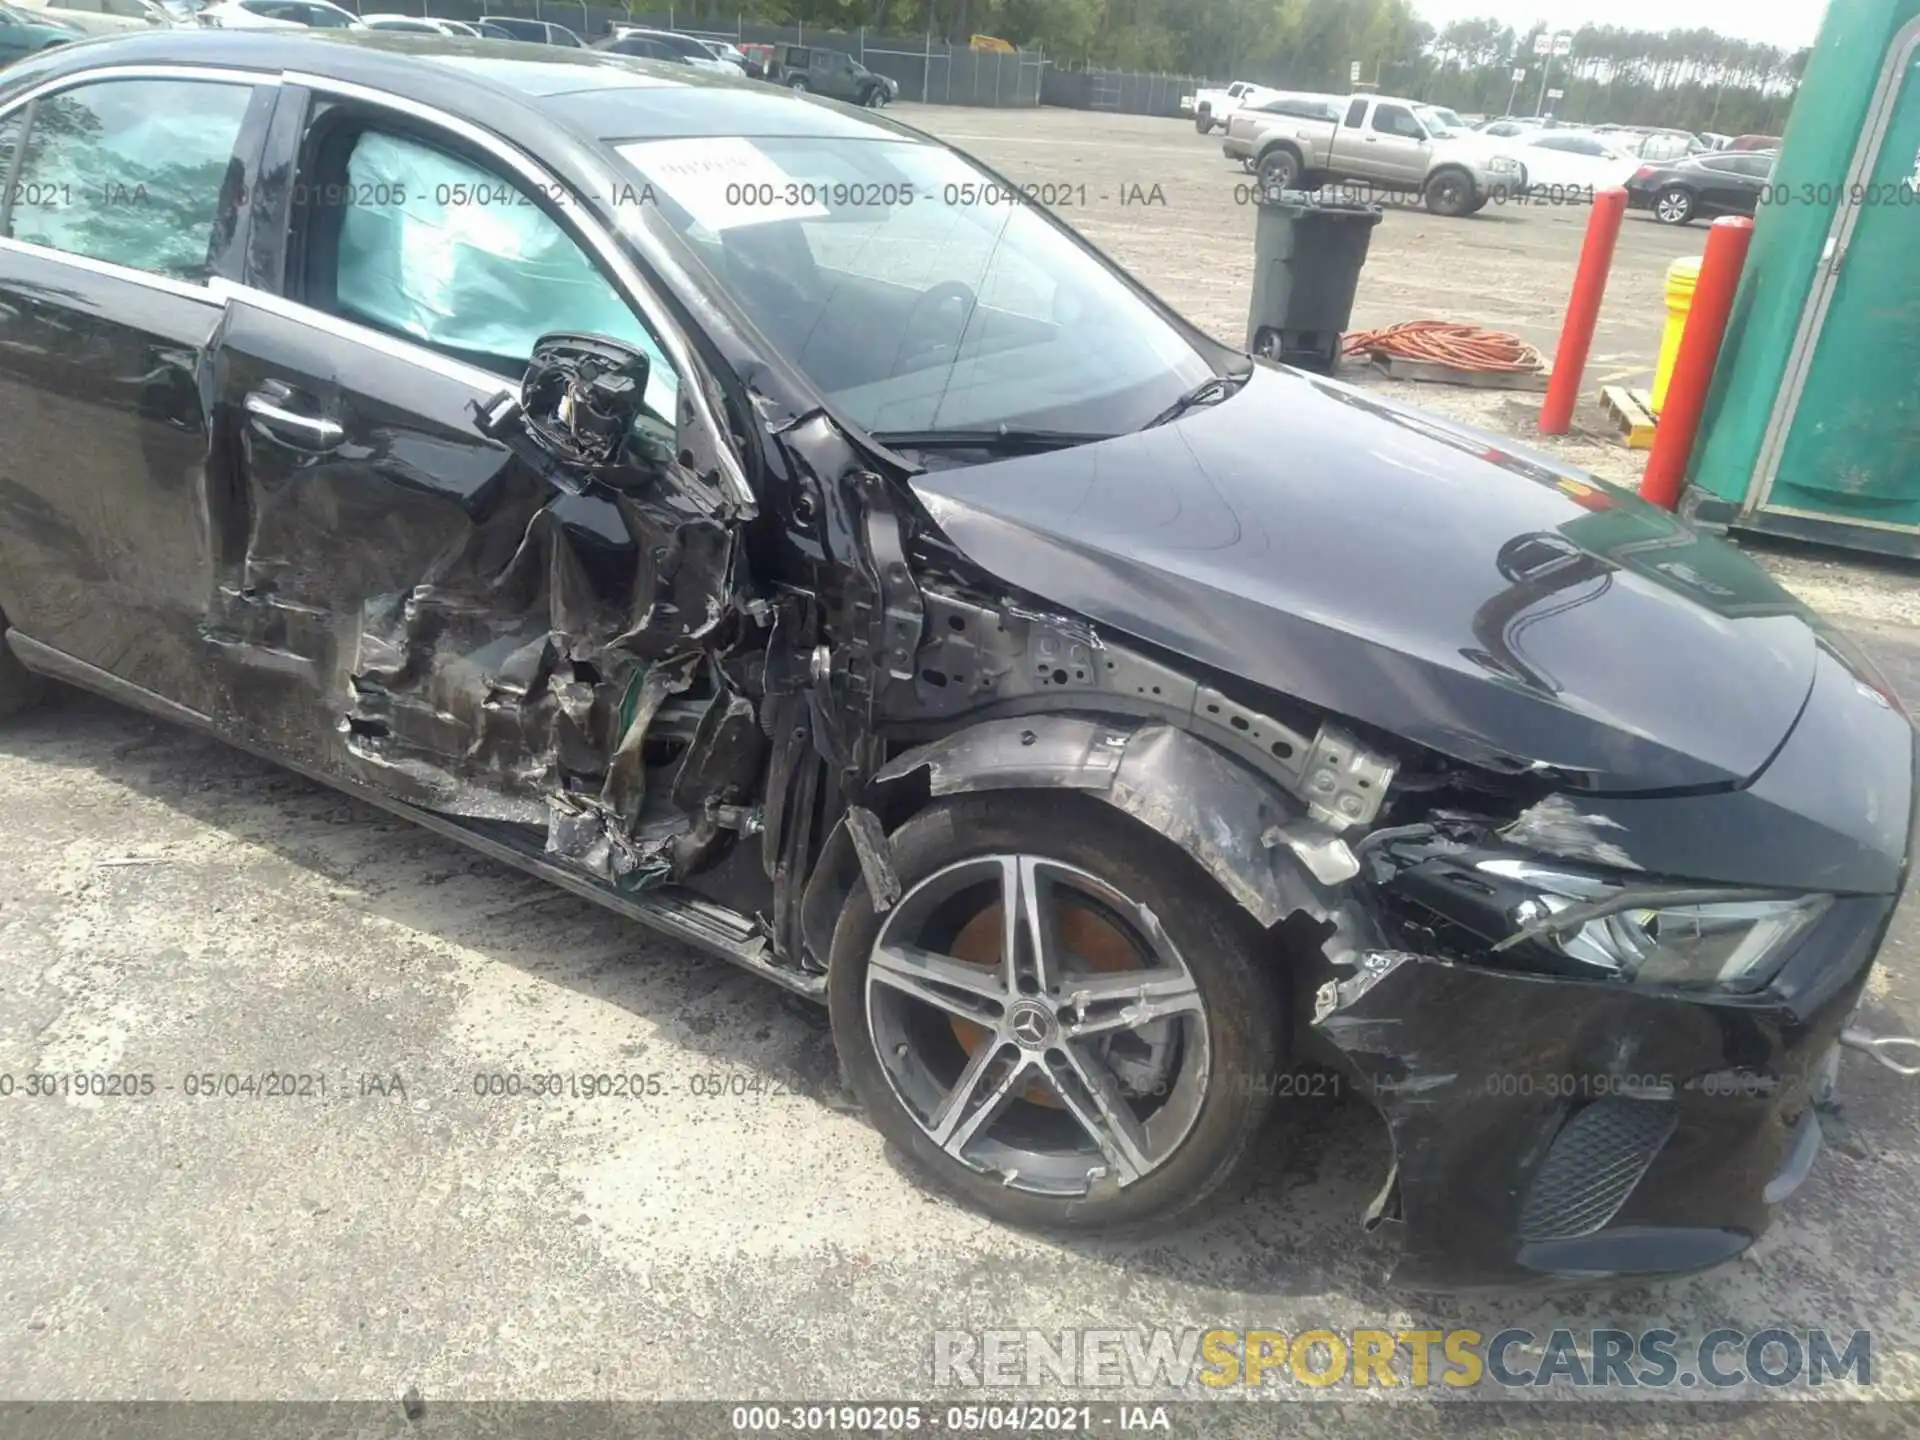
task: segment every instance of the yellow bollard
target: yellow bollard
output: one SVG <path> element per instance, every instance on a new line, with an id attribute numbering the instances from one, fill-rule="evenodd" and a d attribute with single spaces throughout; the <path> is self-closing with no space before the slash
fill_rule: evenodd
<path id="1" fill-rule="evenodd" d="M 1667 269 L 1665 295 L 1668 314 L 1665 323 L 1650 400 L 1652 410 L 1656 416 L 1663 407 L 1665 396 L 1678 353 L 1702 264 L 1702 256 L 1673 261 Z"/>

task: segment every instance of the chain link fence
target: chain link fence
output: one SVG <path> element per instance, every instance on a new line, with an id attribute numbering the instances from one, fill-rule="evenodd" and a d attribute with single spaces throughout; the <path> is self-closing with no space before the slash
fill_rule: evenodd
<path id="1" fill-rule="evenodd" d="M 626 26 L 673 31 L 736 45 L 794 43 L 841 50 L 898 85 L 902 101 L 1007 108 L 1049 105 L 1132 114 L 1180 116 L 1180 99 L 1210 82 L 1198 77 L 1100 69 L 1059 68 L 1038 51 L 997 52 L 956 45 L 932 37 L 761 23 L 736 16 L 731 20 L 684 11 L 641 12 L 571 0 L 360 0 L 356 7 L 472 22 L 486 15 L 534 19 L 565 25 L 590 43 Z"/>

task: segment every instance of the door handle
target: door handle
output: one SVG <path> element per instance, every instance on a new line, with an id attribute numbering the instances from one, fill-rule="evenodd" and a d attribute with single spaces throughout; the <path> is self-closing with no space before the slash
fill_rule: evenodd
<path id="1" fill-rule="evenodd" d="M 276 384 L 272 389 L 249 392 L 243 399 L 243 406 L 258 428 L 283 442 L 298 448 L 316 451 L 328 451 L 337 447 L 345 440 L 344 429 L 339 423 L 329 418 L 302 414 L 285 408 L 277 402 L 289 398 L 284 387 Z"/>

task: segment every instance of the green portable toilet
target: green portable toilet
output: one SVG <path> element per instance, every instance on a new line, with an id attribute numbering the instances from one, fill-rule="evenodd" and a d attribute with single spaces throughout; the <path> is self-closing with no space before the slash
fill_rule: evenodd
<path id="1" fill-rule="evenodd" d="M 1920 0 L 1832 0 L 1800 87 L 1755 234 L 1695 450 L 1683 508 L 1704 520 L 1884 553 L 1920 554 Z"/>

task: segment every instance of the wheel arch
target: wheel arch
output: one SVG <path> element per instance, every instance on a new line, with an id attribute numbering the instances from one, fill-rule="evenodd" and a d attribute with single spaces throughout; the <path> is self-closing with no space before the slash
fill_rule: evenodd
<path id="1" fill-rule="evenodd" d="M 1162 723 L 1072 715 L 1037 715 L 979 722 L 902 753 L 874 774 L 865 806 L 887 833 L 940 798 L 991 791 L 1076 791 L 1101 800 L 1186 852 L 1260 928 L 1267 931 L 1297 916 L 1327 924 L 1337 903 L 1332 890 L 1314 877 L 1294 848 L 1313 828 L 1305 806 L 1244 764 L 1194 736 Z M 814 963 L 825 963 L 839 912 L 873 858 L 861 855 L 855 832 L 844 816 L 828 836 L 802 897 L 802 932 Z"/>
<path id="2" fill-rule="evenodd" d="M 1299 165 L 1301 174 L 1305 174 L 1308 168 L 1305 154 L 1297 142 L 1289 138 L 1277 137 L 1263 143 L 1254 158 L 1255 168 L 1272 154 L 1283 151 L 1291 154 Z"/>

